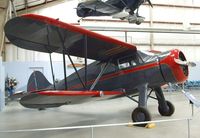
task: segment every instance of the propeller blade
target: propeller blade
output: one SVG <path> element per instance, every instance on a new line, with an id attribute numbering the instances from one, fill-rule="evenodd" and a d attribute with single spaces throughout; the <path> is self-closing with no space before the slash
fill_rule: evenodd
<path id="1" fill-rule="evenodd" d="M 153 8 L 153 5 L 150 0 L 147 0 L 147 1 L 152 8 Z"/>
<path id="2" fill-rule="evenodd" d="M 197 66 L 196 65 L 196 63 L 192 62 L 188 62 L 188 66 L 193 67 Z"/>
<path id="3" fill-rule="evenodd" d="M 195 67 L 196 65 L 196 63 L 187 61 L 183 61 L 179 59 L 177 59 L 175 58 L 174 60 L 177 64 L 185 66 Z"/>

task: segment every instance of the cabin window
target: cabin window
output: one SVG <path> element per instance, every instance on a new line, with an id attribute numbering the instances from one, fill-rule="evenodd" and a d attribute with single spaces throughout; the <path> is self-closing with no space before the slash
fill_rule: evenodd
<path id="1" fill-rule="evenodd" d="M 130 63 L 128 62 L 124 62 L 126 63 L 119 63 L 119 69 L 122 69 L 130 67 Z"/>
<path id="2" fill-rule="evenodd" d="M 118 60 L 118 65 L 119 69 L 123 69 L 136 66 L 137 65 L 142 63 L 142 61 L 136 56 L 128 56 L 130 57 L 125 57 Z"/>
<path id="3" fill-rule="evenodd" d="M 132 66 L 136 66 L 137 65 L 135 61 L 133 60 L 132 59 L 131 64 Z"/>

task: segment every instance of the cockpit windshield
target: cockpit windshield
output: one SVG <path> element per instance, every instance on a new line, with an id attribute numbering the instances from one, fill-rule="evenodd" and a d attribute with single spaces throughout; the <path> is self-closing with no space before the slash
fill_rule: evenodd
<path id="1" fill-rule="evenodd" d="M 141 57 L 144 63 L 153 62 L 159 59 L 158 58 L 158 56 L 160 60 L 161 59 L 169 55 L 170 55 L 170 51 L 166 51 L 161 53 L 162 52 L 157 52 L 143 51 L 138 51 L 139 56 Z"/>
<path id="2" fill-rule="evenodd" d="M 138 51 L 138 53 L 142 59 L 143 61 L 143 62 L 147 63 L 148 62 L 152 62 L 156 60 L 157 60 L 157 56 L 159 55 L 148 51 Z"/>

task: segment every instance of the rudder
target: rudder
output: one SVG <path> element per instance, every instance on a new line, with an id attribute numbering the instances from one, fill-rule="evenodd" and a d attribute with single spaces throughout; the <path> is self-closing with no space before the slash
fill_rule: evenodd
<path id="1" fill-rule="evenodd" d="M 51 84 L 46 78 L 40 71 L 34 71 L 31 75 L 28 81 L 27 87 L 27 91 L 29 92 L 31 91 L 35 91 L 39 90 L 44 89 L 51 85 Z"/>

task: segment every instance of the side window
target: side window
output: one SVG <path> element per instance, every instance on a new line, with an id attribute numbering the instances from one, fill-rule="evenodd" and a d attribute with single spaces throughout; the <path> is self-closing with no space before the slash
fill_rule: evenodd
<path id="1" fill-rule="evenodd" d="M 119 65 L 119 69 L 122 69 L 130 67 L 130 63 L 129 62 L 121 63 L 119 61 L 118 67 Z"/>
<path id="2" fill-rule="evenodd" d="M 133 57 L 128 56 L 130 57 L 126 57 L 119 59 L 118 60 L 118 65 L 119 69 L 123 69 L 128 68 L 132 66 L 133 66 L 134 62 L 133 65 L 131 61 L 133 60 Z"/>
<path id="3" fill-rule="evenodd" d="M 123 69 L 136 66 L 143 63 L 141 59 L 136 56 L 128 56 L 130 57 L 126 57 L 119 59 L 118 60 L 118 65 L 119 69 Z"/>
<path id="4" fill-rule="evenodd" d="M 131 64 L 132 66 L 136 66 L 137 65 L 135 61 L 136 60 L 131 60 Z"/>

